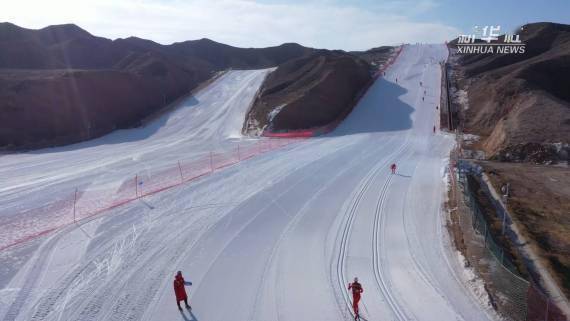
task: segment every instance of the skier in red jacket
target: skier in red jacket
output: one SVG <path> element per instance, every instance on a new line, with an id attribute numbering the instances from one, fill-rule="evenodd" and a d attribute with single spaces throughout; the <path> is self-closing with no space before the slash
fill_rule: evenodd
<path id="1" fill-rule="evenodd" d="M 390 167 L 392 174 L 395 174 L 396 172 L 396 165 L 394 162 Z"/>
<path id="2" fill-rule="evenodd" d="M 180 305 L 180 301 L 184 301 L 187 309 L 191 309 L 190 305 L 188 303 L 188 298 L 185 289 L 185 285 L 192 285 L 192 283 L 190 282 L 186 282 L 182 276 L 182 275 L 181 271 L 178 271 L 175 277 L 174 284 L 173 282 L 174 287 L 174 291 L 176 296 L 177 305 L 179 310 L 183 310 L 182 309 Z"/>
<path id="3" fill-rule="evenodd" d="M 355 320 L 359 319 L 359 312 L 358 305 L 361 298 L 361 293 L 363 293 L 363 289 L 362 285 L 358 282 L 358 278 L 356 276 L 353 283 L 349 283 L 348 290 L 352 290 L 353 300 L 353 309 L 355 316 Z"/>

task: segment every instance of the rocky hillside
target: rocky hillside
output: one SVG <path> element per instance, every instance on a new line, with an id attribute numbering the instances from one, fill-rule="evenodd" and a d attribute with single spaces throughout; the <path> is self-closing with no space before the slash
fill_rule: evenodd
<path id="1" fill-rule="evenodd" d="M 263 131 L 282 132 L 315 128 L 328 125 L 347 115 L 354 106 L 355 99 L 366 87 L 372 79 L 372 75 L 379 65 L 386 61 L 392 52 L 393 47 L 382 47 L 360 52 L 351 52 L 320 50 L 310 55 L 292 60 L 280 65 L 277 69 L 268 76 L 263 85 L 250 110 L 244 129 L 248 134 L 259 134 Z"/>
<path id="2" fill-rule="evenodd" d="M 481 136 L 478 147 L 484 150 L 488 157 L 505 160 L 524 161 L 567 160 L 567 147 L 570 141 L 570 26 L 551 23 L 534 23 L 522 27 L 518 32 L 526 46 L 526 52 L 522 54 L 494 54 L 460 55 L 454 68 L 458 73 L 459 87 L 466 90 L 468 94 L 467 101 L 468 108 L 465 112 L 464 132 Z"/>
<path id="3" fill-rule="evenodd" d="M 388 57 L 393 53 L 394 47 L 392 46 L 382 46 L 363 51 L 351 51 L 350 54 L 354 55 L 366 61 L 374 67 L 378 67 L 386 61 Z"/>
<path id="4" fill-rule="evenodd" d="M 288 44 L 267 48 L 238 48 L 222 44 L 206 39 L 163 45 L 148 40 L 133 38 L 111 40 L 94 36 L 75 25 L 56 25 L 37 30 L 25 29 L 9 23 L 0 23 L 0 148 L 32 148 L 59 145 L 90 139 L 107 133 L 117 128 L 136 126 L 145 117 L 159 110 L 167 104 L 184 95 L 219 71 L 231 68 L 255 69 L 275 66 L 289 60 L 310 54 L 314 50 L 295 44 Z"/>

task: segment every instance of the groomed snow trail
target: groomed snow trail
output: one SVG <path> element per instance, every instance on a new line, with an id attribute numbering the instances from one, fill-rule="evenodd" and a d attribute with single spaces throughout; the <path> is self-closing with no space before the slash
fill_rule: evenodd
<path id="1" fill-rule="evenodd" d="M 229 72 L 195 95 L 182 101 L 176 111 L 161 116 L 144 127 L 127 130 L 119 130 L 97 139 L 64 147 L 44 149 L 22 154 L 10 154 L 0 157 L 0 215 L 17 213 L 17 208 L 23 204 L 34 204 L 43 205 L 59 195 L 77 187 L 119 187 L 123 180 L 147 169 L 157 169 L 171 166 L 180 160 L 212 151 L 224 151 L 234 142 L 241 139 L 241 130 L 246 109 L 269 70 L 235 71 Z"/>
<path id="2" fill-rule="evenodd" d="M 200 320 L 204 321 L 279 320 L 351 320 L 350 297 L 346 286 L 357 275 L 365 289 L 360 309 L 367 320 L 492 320 L 488 308 L 479 305 L 463 278 L 463 272 L 449 243 L 444 225 L 445 168 L 454 137 L 432 131 L 438 120 L 435 106 L 439 104 L 440 86 L 440 68 L 438 63 L 448 55 L 444 45 L 406 46 L 395 64 L 371 88 L 348 118 L 331 134 L 292 145 L 248 160 L 193 182 L 126 205 L 80 226 L 71 226 L 42 239 L 0 255 L 0 261 L 18 265 L 17 273 L 6 273 L 0 293 L 0 316 L 7 320 Z M 113 155 L 130 159 L 139 144 L 149 144 L 157 153 L 145 153 L 149 164 L 161 163 L 161 157 L 175 152 L 188 144 L 200 149 L 200 138 L 190 138 L 182 125 L 162 140 L 154 141 L 160 130 L 141 141 L 128 142 L 120 153 L 105 146 L 60 150 L 46 170 L 60 172 L 68 159 L 76 165 L 68 178 L 52 183 L 56 185 L 82 178 L 85 169 L 80 163 L 94 157 L 90 150 L 97 147 L 109 161 L 106 169 L 115 168 Z M 220 113 L 232 113 L 241 120 L 246 109 L 266 70 L 230 73 L 207 88 L 201 95 L 213 94 L 209 104 L 218 104 Z M 180 269 L 193 286 L 187 288 L 193 311 L 177 311 L 172 286 L 174 272 Z M 195 123 L 209 122 L 200 129 L 205 136 L 201 144 L 225 143 L 224 124 L 208 118 Z M 28 155 L 13 155 L 11 171 L 19 171 L 17 158 L 21 156 L 20 166 L 42 169 L 41 160 Z M 213 96 L 232 97 L 242 102 L 225 107 Z M 27 262 L 20 266 L 13 258 L 24 254 Z M 398 165 L 397 175 L 390 174 L 389 165 L 394 162 Z M 21 191 L 15 190 L 9 199 L 16 203 Z M 92 167 L 91 176 L 97 177 L 98 170 Z M 157 150 L 168 144 L 171 150 Z M 3 184 L 0 192 L 10 188 Z"/>

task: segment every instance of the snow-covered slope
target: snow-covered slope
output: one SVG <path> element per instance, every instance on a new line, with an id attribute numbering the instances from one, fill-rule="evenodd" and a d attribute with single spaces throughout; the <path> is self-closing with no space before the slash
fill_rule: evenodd
<path id="1" fill-rule="evenodd" d="M 438 119 L 435 107 L 439 102 L 440 72 L 438 62 L 446 57 L 446 47 L 439 45 L 407 46 L 385 77 L 376 82 L 351 114 L 334 132 L 255 157 L 191 183 L 128 204 L 80 226 L 71 226 L 43 238 L 0 254 L 4 267 L 0 295 L 0 316 L 7 320 L 326 320 L 347 320 L 351 318 L 347 284 L 357 275 L 365 288 L 361 308 L 366 320 L 491 320 L 487 309 L 479 305 L 462 278 L 463 273 L 446 236 L 442 206 L 446 186 L 444 179 L 447 157 L 454 138 L 432 130 Z M 180 125 L 170 131 L 166 125 L 140 139 L 122 143 L 118 146 L 102 143 L 29 155 L 15 155 L 0 159 L 1 167 L 13 183 L 0 182 L 1 203 L 23 202 L 28 181 L 55 186 L 68 184 L 87 175 L 106 177 L 108 171 L 124 168 L 123 163 L 157 166 L 174 154 L 211 144 L 225 144 L 218 138 L 231 136 L 231 131 L 220 134 L 231 117 L 230 112 L 242 113 L 221 104 L 236 102 L 236 106 L 246 106 L 266 71 L 231 73 L 196 97 L 199 102 L 193 114 L 184 115 L 182 109 L 167 118 L 169 122 L 178 118 Z M 174 272 L 180 270 L 194 285 L 188 288 L 192 312 L 177 310 L 172 285 Z M 198 110 L 201 102 L 219 107 L 220 116 Z M 135 132 L 114 133 L 120 142 Z M 398 163 L 397 175 L 390 174 L 389 164 Z M 25 264 L 14 258 L 28 258 Z"/>
<path id="2" fill-rule="evenodd" d="M 56 199 L 68 197 L 79 187 L 81 191 L 102 190 L 108 193 L 119 190 L 126 180 L 130 180 L 134 175 L 174 166 L 179 161 L 189 160 L 211 151 L 221 152 L 233 149 L 238 142 L 247 145 L 247 139 L 242 139 L 240 134 L 246 111 L 253 97 L 269 70 L 257 71 L 233 71 L 226 74 L 209 86 L 195 95 L 184 100 L 174 112 L 162 116 L 142 128 L 126 130 L 119 130 L 98 139 L 65 147 L 47 149 L 21 154 L 11 154 L 0 156 L 0 225 L 13 215 L 51 202 Z M 0 248 L 5 245 L 0 236 Z"/>

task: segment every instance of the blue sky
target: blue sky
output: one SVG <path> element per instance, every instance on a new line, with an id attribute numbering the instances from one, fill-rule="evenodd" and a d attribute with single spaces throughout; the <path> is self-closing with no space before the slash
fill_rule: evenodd
<path id="1" fill-rule="evenodd" d="M 539 22 L 546 21 L 570 24 L 570 0 L 474 0 L 470 1 L 462 0 L 440 0 L 428 1 L 406 0 L 348 0 L 340 1 L 321 1 L 319 2 L 347 6 L 353 6 L 365 8 L 370 11 L 379 13 L 386 10 L 399 14 L 406 15 L 417 21 L 424 22 L 438 21 L 457 28 L 465 32 L 469 31 L 476 25 L 501 25 L 503 29 L 510 31 L 519 26 L 531 22 Z M 260 2 L 276 4 L 283 3 L 296 3 L 300 5 L 308 1 L 296 0 L 291 1 L 277 0 L 261 0 Z"/>
<path id="2" fill-rule="evenodd" d="M 438 1 L 439 6 L 433 10 L 429 10 L 418 16 L 415 17 L 420 20 L 439 20 L 444 22 L 466 32 L 472 29 L 474 25 L 501 25 L 503 29 L 510 31 L 519 26 L 530 22 L 541 22 L 546 21 L 570 24 L 570 0 L 543 0 L 539 1 L 519 0 L 495 0 L 461 1 L 444 0 Z M 375 1 L 361 1 L 364 3 L 372 3 Z"/>
<path id="3" fill-rule="evenodd" d="M 163 44 L 206 37 L 235 46 L 248 47 L 272 46 L 287 42 L 297 42 L 307 46 L 332 49 L 360 50 L 382 45 L 392 45 L 404 42 L 442 42 L 471 31 L 474 26 L 501 25 L 501 31 L 511 31 L 516 27 L 527 22 L 548 21 L 570 24 L 570 0 L 515 1 L 511 0 L 455 0 L 293 0 L 53 0 L 21 0 L 4 2 L 0 11 L 0 21 L 9 21 L 28 28 L 40 28 L 51 24 L 74 23 L 94 34 L 113 39 L 132 35 L 153 40 Z"/>

